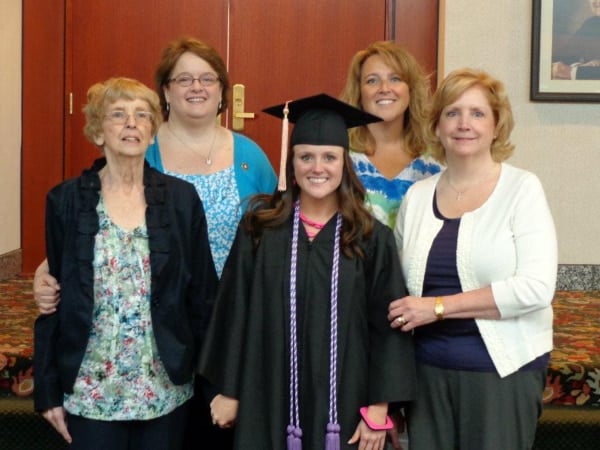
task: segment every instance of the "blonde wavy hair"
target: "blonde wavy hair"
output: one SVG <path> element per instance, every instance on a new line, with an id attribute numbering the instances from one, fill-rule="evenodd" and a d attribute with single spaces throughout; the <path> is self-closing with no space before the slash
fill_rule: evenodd
<path id="1" fill-rule="evenodd" d="M 361 86 L 362 67 L 368 58 L 375 55 L 380 56 L 386 64 L 406 82 L 409 88 L 410 98 L 403 126 L 405 151 L 414 158 L 419 156 L 426 150 L 424 135 L 431 90 L 428 77 L 412 54 L 399 44 L 391 41 L 377 41 L 355 54 L 351 62 L 345 86 L 341 95 L 342 100 L 362 110 Z M 349 129 L 350 148 L 354 151 L 370 154 L 375 152 L 375 140 L 366 125 Z"/>

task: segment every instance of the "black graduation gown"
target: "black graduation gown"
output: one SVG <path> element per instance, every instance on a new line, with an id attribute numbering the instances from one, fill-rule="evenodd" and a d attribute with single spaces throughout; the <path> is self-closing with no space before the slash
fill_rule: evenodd
<path id="1" fill-rule="evenodd" d="M 289 422 L 289 280 L 291 241 L 291 221 L 280 227 L 265 230 L 259 246 L 255 249 L 251 238 L 243 229 L 239 229 L 220 282 L 219 292 L 198 371 L 221 388 L 224 394 L 240 400 L 234 448 L 253 450 L 282 450 L 286 448 L 286 429 Z M 373 234 L 363 245 L 365 258 L 346 258 L 341 251 L 339 278 L 338 313 L 338 422 L 341 427 L 341 449 L 357 447 L 347 445 L 360 420 L 359 407 L 382 402 L 407 401 L 413 399 L 415 388 L 414 352 L 411 335 L 391 329 L 386 316 L 389 301 L 407 295 L 391 230 L 377 222 Z M 324 449 L 329 404 L 330 283 L 335 226 L 335 216 L 310 243 L 301 225 L 299 234 L 297 287 L 298 321 L 300 424 L 303 432 L 303 450 Z"/>

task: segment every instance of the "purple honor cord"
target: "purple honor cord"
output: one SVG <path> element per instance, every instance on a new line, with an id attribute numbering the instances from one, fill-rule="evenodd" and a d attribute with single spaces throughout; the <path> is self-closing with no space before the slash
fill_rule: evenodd
<path id="1" fill-rule="evenodd" d="M 299 399 L 297 325 L 297 302 L 296 291 L 299 221 L 300 206 L 297 200 L 294 205 L 290 275 L 290 411 L 290 423 L 287 428 L 287 450 L 302 450 L 302 432 L 299 419 Z M 340 427 L 337 421 L 337 367 L 338 313 L 337 309 L 340 249 L 340 239 L 342 220 L 341 214 L 337 213 L 331 281 L 330 326 L 330 356 L 329 360 L 330 366 L 329 389 L 329 422 L 327 426 L 325 450 L 340 450 Z"/>

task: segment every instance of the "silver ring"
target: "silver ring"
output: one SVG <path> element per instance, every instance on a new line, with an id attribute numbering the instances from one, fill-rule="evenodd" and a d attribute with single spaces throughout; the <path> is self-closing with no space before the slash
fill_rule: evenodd
<path id="1" fill-rule="evenodd" d="M 407 323 L 402 314 L 395 319 L 400 325 L 400 326 L 404 326 Z"/>

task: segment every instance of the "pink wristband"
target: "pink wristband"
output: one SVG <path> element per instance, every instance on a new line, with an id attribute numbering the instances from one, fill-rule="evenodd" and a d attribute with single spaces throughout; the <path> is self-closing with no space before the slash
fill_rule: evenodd
<path id="1" fill-rule="evenodd" d="M 393 428 L 393 423 L 390 417 L 386 415 L 386 424 L 377 424 L 371 421 L 368 416 L 368 407 L 361 407 L 359 410 L 363 420 L 371 430 L 378 431 L 383 430 L 387 430 Z"/>

